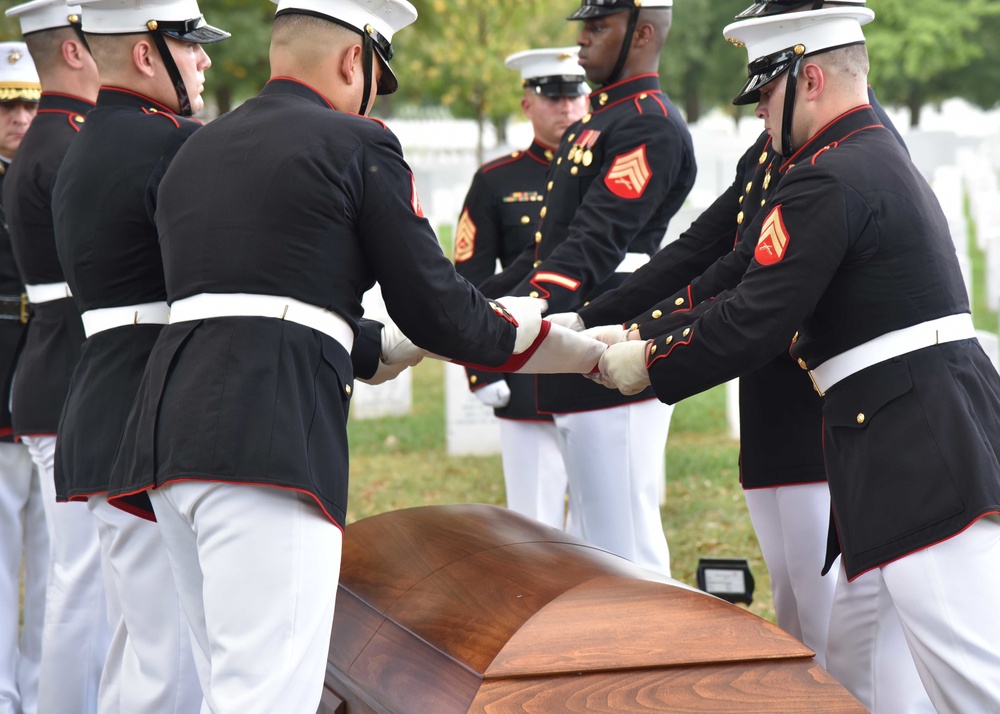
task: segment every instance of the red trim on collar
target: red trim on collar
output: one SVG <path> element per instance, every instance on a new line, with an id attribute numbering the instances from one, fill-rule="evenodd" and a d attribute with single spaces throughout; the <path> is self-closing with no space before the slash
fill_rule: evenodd
<path id="1" fill-rule="evenodd" d="M 107 90 L 131 95 L 137 97 L 158 107 L 171 114 L 176 114 L 175 110 L 143 94 L 127 89 L 109 85 L 102 85 L 101 90 Z"/>
<path id="2" fill-rule="evenodd" d="M 307 88 L 314 92 L 332 109 L 336 110 L 336 108 L 333 104 L 324 94 L 314 87 L 298 79 L 286 76 L 276 76 L 271 78 L 268 82 L 269 83 L 276 80 L 286 81 L 298 84 Z"/>
<path id="3" fill-rule="evenodd" d="M 643 78 L 654 77 L 659 78 L 659 73 L 648 73 L 646 74 L 636 75 L 609 85 L 603 86 L 595 90 L 588 96 L 592 97 L 601 93 L 639 79 Z"/>
<path id="4" fill-rule="evenodd" d="M 778 172 L 784 172 L 790 163 L 794 162 L 798 157 L 809 149 L 824 132 L 832 126 L 843 119 L 855 113 L 872 109 L 871 104 L 866 104 L 854 108 L 845 112 L 832 120 L 818 131 L 807 141 L 805 145 L 801 148 L 781 165 Z"/>

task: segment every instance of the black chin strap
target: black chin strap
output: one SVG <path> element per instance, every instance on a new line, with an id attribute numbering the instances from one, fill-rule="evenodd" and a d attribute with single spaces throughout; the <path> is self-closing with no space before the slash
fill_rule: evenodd
<path id="1" fill-rule="evenodd" d="M 780 151 L 783 156 L 790 157 L 794 152 L 792 145 L 792 124 L 794 116 L 794 107 L 797 89 L 797 82 L 804 57 L 801 53 L 795 57 L 788 72 L 783 111 L 781 144 Z"/>
<path id="2" fill-rule="evenodd" d="M 371 89 L 373 81 L 373 66 L 374 46 L 372 38 L 366 33 L 363 33 L 363 56 L 364 78 L 364 88 L 359 115 L 366 116 L 372 98 L 371 95 Z"/>
<path id="3" fill-rule="evenodd" d="M 608 79 L 605 81 L 605 85 L 610 85 L 616 83 L 623 70 L 630 51 L 634 33 L 639 19 L 640 8 L 636 7 L 629 10 L 630 14 L 625 33 L 625 37 L 618 60 Z"/>
<path id="4" fill-rule="evenodd" d="M 90 54 L 92 55 L 92 51 L 86 38 L 85 34 L 82 29 L 82 25 L 77 16 L 72 16 L 70 20 L 70 26 L 74 31 L 80 41 Z"/>
<path id="5" fill-rule="evenodd" d="M 177 96 L 180 116 L 191 116 L 193 112 L 188 90 L 170 51 L 164 35 L 158 32 L 151 32 L 155 44 L 158 49 L 170 79 L 173 84 Z"/>

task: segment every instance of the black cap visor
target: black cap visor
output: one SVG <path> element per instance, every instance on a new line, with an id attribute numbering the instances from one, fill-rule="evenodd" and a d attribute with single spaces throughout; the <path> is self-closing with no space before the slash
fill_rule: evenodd
<path id="1" fill-rule="evenodd" d="M 377 85 L 378 93 L 381 96 L 392 94 L 398 90 L 398 81 L 388 62 L 383 56 L 377 44 L 375 44 L 375 52 L 378 57 L 382 67 L 382 72 Z"/>
<path id="2" fill-rule="evenodd" d="M 792 55 L 787 61 L 769 66 L 765 69 L 755 73 L 751 72 L 748 80 L 737 96 L 733 101 L 734 105 L 739 106 L 758 103 L 760 99 L 760 89 L 776 79 L 790 68 L 794 55 Z"/>
<path id="3" fill-rule="evenodd" d="M 630 0 L 584 0 L 584 4 L 571 15 L 566 20 L 583 20 L 615 14 L 635 8 L 634 2 Z"/>
<path id="4" fill-rule="evenodd" d="M 573 97 L 590 94 L 590 90 L 581 77 L 570 75 L 561 75 L 536 78 L 525 80 L 524 87 L 541 96 L 554 97 Z"/>
<path id="5" fill-rule="evenodd" d="M 211 44 L 229 38 L 230 33 L 207 24 L 202 16 L 198 18 L 184 21 L 157 21 L 156 31 L 180 41 L 196 44 Z"/>
<path id="6" fill-rule="evenodd" d="M 812 52 L 804 52 L 805 48 L 800 45 L 775 52 L 770 55 L 759 58 L 748 65 L 748 79 L 743 88 L 732 103 L 738 106 L 760 102 L 760 89 L 776 79 L 790 67 L 797 56 L 813 56 L 855 45 L 864 42 L 854 42 L 825 48 Z"/>

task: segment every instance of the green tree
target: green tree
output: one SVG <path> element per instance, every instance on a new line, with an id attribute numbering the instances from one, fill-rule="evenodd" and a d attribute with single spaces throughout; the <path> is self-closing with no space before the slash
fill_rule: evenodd
<path id="1" fill-rule="evenodd" d="M 731 105 L 731 101 L 738 91 L 746 75 L 747 56 L 745 51 L 732 46 L 723 38 L 723 28 L 734 20 L 735 15 L 748 5 L 748 0 L 687 0 L 675 4 L 672 29 L 660 65 L 663 86 L 676 104 L 683 106 L 688 122 L 695 122 L 706 111 L 717 106 L 724 106 L 737 117 L 739 110 Z"/>
<path id="2" fill-rule="evenodd" d="M 482 135 L 487 122 L 494 122 L 502 138 L 507 119 L 519 111 L 520 92 L 518 75 L 504 66 L 504 58 L 514 52 L 539 47 L 573 45 L 578 25 L 564 21 L 574 4 L 542 0 L 415 0 L 420 18 L 414 26 L 399 33 L 393 40 L 398 59 L 392 64 L 400 80 L 400 95 L 393 101 L 407 101 L 419 104 L 445 104 L 455 116 L 474 118 L 479 126 L 479 154 L 482 159 Z"/>
<path id="3" fill-rule="evenodd" d="M 865 28 L 872 62 L 871 81 L 883 102 L 909 107 L 912 126 L 919 124 L 921 108 L 924 104 L 962 95 L 974 97 L 995 88 L 998 69 L 995 42 L 1000 4 L 993 0 L 873 0 L 867 4 L 876 12 L 876 20 Z M 977 79 L 971 82 L 955 82 L 971 68 L 978 68 Z M 976 87 L 976 81 L 990 86 Z"/>
<path id="4" fill-rule="evenodd" d="M 232 33 L 232 37 L 222 42 L 206 46 L 213 63 L 207 77 L 207 90 L 215 97 L 220 113 L 228 111 L 236 104 L 256 94 L 268 79 L 269 75 L 268 51 L 271 27 L 276 6 L 272 3 L 258 0 L 201 0 L 200 7 L 209 23 Z"/>

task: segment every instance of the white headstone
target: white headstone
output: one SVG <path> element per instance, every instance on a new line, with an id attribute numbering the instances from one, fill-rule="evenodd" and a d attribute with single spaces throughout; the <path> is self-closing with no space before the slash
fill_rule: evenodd
<path id="1" fill-rule="evenodd" d="M 990 359 L 995 367 L 1000 371 L 1000 338 L 996 334 L 981 330 L 977 330 L 976 335 L 985 352 Z"/>
<path id="2" fill-rule="evenodd" d="M 741 435 L 739 409 L 739 379 L 730 380 L 726 385 L 727 419 L 729 437 L 735 440 L 739 440 Z"/>
<path id="3" fill-rule="evenodd" d="M 446 362 L 445 370 L 446 442 L 448 455 L 490 455 L 500 453 L 500 431 L 498 422 L 491 409 L 482 404 L 469 390 L 467 377 L 464 367 Z"/>

